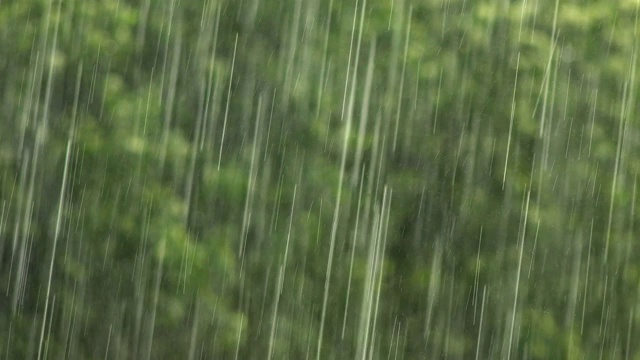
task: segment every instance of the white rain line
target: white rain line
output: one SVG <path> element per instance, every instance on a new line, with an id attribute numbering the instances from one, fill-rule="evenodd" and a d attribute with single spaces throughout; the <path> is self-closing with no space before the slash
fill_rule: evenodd
<path id="1" fill-rule="evenodd" d="M 351 286 L 354 260 L 358 234 L 360 215 L 361 204 L 363 184 L 364 176 L 361 176 L 360 182 L 357 208 L 356 213 L 356 218 L 354 228 L 354 232 L 351 251 L 350 263 L 348 283 L 347 289 L 347 293 L 345 303 L 345 307 L 341 337 L 341 339 L 344 339 L 348 309 Z M 363 173 L 365 172 L 365 168 L 363 165 Z"/>
<path id="2" fill-rule="evenodd" d="M 221 160 L 225 134 L 226 130 L 226 126 L 228 118 L 229 109 L 231 92 L 233 81 L 233 77 L 235 64 L 236 52 L 237 50 L 238 34 L 236 33 L 232 63 L 228 89 L 227 100 L 225 111 L 225 116 L 224 116 L 222 133 L 221 138 L 221 142 L 219 152 L 219 158 L 217 168 L 218 172 L 220 169 Z"/>
<path id="3" fill-rule="evenodd" d="M 503 175 L 502 186 L 502 190 L 504 190 L 508 165 L 510 148 L 513 130 L 513 126 L 515 114 L 516 101 L 515 100 L 517 91 L 518 75 L 520 56 L 519 52 L 517 58 L 516 70 L 512 100 L 512 105 L 511 109 L 509 130 L 507 146 L 505 158 L 505 163 Z"/>
<path id="4" fill-rule="evenodd" d="M 552 39 L 550 46 L 550 52 L 547 65 L 547 77 L 546 77 L 544 94 L 543 105 L 540 128 L 539 132 L 539 136 L 542 137 L 544 129 L 546 117 L 546 106 L 547 102 L 550 83 L 550 74 L 551 64 L 555 50 L 556 43 L 557 29 L 557 21 L 559 5 L 559 0 L 556 0 L 554 14 L 551 39 Z"/>
<path id="5" fill-rule="evenodd" d="M 531 191 L 531 187 L 528 190 L 526 203 L 524 220 L 521 240 L 520 245 L 519 257 L 516 282 L 514 298 L 511 323 L 510 328 L 510 333 L 508 347 L 508 351 L 507 360 L 509 360 L 511 356 L 514 329 L 518 298 L 520 278 L 524 244 L 526 233 L 529 205 Z"/>
<path id="6" fill-rule="evenodd" d="M 279 308 L 279 303 L 284 283 L 289 247 L 290 243 L 291 231 L 293 220 L 297 189 L 297 185 L 294 185 L 293 203 L 292 203 L 288 233 L 284 256 L 279 270 L 278 279 L 276 286 L 275 300 L 271 326 L 268 355 L 268 360 L 272 359 L 277 325 L 277 316 Z"/>
<path id="7" fill-rule="evenodd" d="M 482 329 L 484 310 L 485 301 L 486 293 L 486 284 L 483 288 L 483 293 L 480 318 L 479 328 L 478 339 L 476 349 L 476 355 L 475 359 L 478 360 L 479 358 L 480 345 L 481 343 Z"/>
<path id="8" fill-rule="evenodd" d="M 584 319 L 586 306 L 587 292 L 589 281 L 590 258 L 591 252 L 591 246 L 593 234 L 593 226 L 594 222 L 592 217 L 591 222 L 590 233 L 589 238 L 589 242 L 587 262 L 585 277 L 585 285 L 583 299 L 583 304 L 581 324 L 580 334 L 583 335 L 584 323 Z"/>
<path id="9" fill-rule="evenodd" d="M 338 185 L 330 240 L 329 252 L 325 277 L 323 300 L 320 325 L 317 348 L 316 359 L 319 360 L 321 354 L 323 333 L 324 329 L 328 297 L 330 282 L 337 229 L 340 211 L 340 204 L 342 193 L 346 163 L 346 157 L 348 150 L 349 139 L 351 135 L 352 119 L 352 112 L 355 95 L 355 87 L 357 79 L 357 65 L 352 78 L 351 95 L 350 93 L 349 108 L 347 114 L 347 123 L 345 128 Z M 366 5 L 366 0 L 365 0 L 361 8 L 358 42 L 356 52 L 355 64 L 358 64 L 364 21 Z M 354 13 L 354 28 L 356 18 Z M 352 31 L 352 44 L 354 34 Z M 343 116 L 344 114 L 344 102 L 343 104 Z M 356 4 L 356 14 L 357 12 L 357 2 Z"/>
<path id="10" fill-rule="evenodd" d="M 54 240 L 49 269 L 48 281 L 47 285 L 45 305 L 39 343 L 37 359 L 41 359 L 42 353 L 42 347 L 44 339 L 44 335 L 50 295 L 54 262 L 56 253 L 57 243 L 59 238 L 62 220 L 62 213 L 64 209 L 64 205 L 67 185 L 68 171 L 69 167 L 72 139 L 68 138 L 67 144 L 61 189 L 58 206 L 54 236 Z"/>
<path id="11" fill-rule="evenodd" d="M 623 97 L 619 124 L 617 146 L 613 178 L 611 186 L 611 192 L 606 237 L 604 256 L 605 265 L 608 261 L 608 255 L 611 231 L 613 216 L 612 218 L 615 197 L 617 186 L 622 146 L 624 139 L 624 127 L 626 118 L 625 109 L 628 99 L 627 95 L 628 83 L 625 83 L 623 93 Z"/>
<path id="12" fill-rule="evenodd" d="M 481 226 L 479 238 L 478 248 L 476 260 L 475 278 L 474 285 L 474 291 L 473 299 L 474 307 L 473 324 L 475 324 L 476 317 L 477 303 L 478 290 L 479 282 L 479 275 L 480 259 L 479 261 L 482 240 L 483 230 L 483 226 Z"/>

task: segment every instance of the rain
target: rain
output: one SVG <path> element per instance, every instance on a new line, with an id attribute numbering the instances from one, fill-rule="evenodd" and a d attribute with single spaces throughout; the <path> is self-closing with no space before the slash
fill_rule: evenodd
<path id="1" fill-rule="evenodd" d="M 640 161 L 639 34 L 640 0 L 563 0 L 0 0 L 0 359 L 598 359 L 640 359 L 640 237 L 636 229 Z"/>

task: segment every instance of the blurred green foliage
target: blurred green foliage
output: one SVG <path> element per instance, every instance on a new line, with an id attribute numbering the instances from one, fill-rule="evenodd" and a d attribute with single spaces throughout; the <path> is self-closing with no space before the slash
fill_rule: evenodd
<path id="1" fill-rule="evenodd" d="M 638 119 L 638 1 L 464 0 L 299 1 L 3 0 L 0 7 L 0 289 L 0 354 L 9 358 L 234 359 L 461 358 L 525 358 L 529 359 L 638 358 L 638 291 L 640 250 L 635 229 L 640 146 Z M 67 145 L 71 144 L 67 180 L 63 183 Z"/>

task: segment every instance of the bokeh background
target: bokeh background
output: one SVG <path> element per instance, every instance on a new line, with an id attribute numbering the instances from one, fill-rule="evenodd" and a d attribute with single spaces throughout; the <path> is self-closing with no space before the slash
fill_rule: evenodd
<path id="1" fill-rule="evenodd" d="M 0 358 L 18 359 L 640 359 L 640 240 L 637 184 L 640 167 L 640 133 L 638 91 L 639 1 L 633 0 L 53 0 L 1 0 L 0 5 Z"/>

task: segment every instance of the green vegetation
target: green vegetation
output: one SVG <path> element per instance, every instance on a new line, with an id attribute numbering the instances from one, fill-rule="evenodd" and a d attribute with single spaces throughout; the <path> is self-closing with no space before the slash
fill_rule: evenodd
<path id="1" fill-rule="evenodd" d="M 640 359 L 639 330 L 640 246 L 636 229 L 640 143 L 638 58 L 640 1 L 634 0 L 374 0 L 165 0 L 4 0 L 0 2 L 0 318 L 0 357 L 11 359 L 353 359 L 499 359 Z"/>

